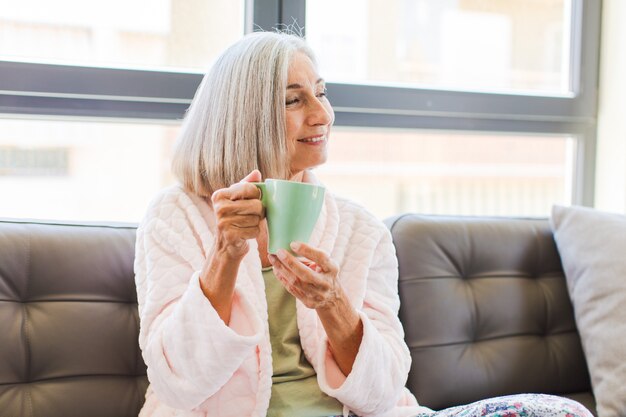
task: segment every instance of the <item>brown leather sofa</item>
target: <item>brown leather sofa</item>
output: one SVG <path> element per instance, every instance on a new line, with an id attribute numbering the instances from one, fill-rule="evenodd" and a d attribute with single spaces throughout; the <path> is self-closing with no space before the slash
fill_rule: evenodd
<path id="1" fill-rule="evenodd" d="M 133 268 L 135 228 L 131 226 L 104 226 L 0 221 L 0 417 L 123 417 L 138 416 L 147 386 L 146 370 L 138 345 L 138 314 Z"/>
<path id="2" fill-rule="evenodd" d="M 406 215 L 387 220 L 397 249 L 400 266 L 401 317 L 414 362 L 407 384 L 422 404 L 438 409 L 493 396 L 523 392 L 542 392 L 572 397 L 596 412 L 588 374 L 556 247 L 546 220 L 459 218 Z M 0 417 L 129 417 L 138 415 L 147 385 L 146 371 L 137 342 L 138 330 L 137 304 L 133 276 L 135 225 L 94 225 L 6 220 L 0 220 Z"/>
<path id="3" fill-rule="evenodd" d="M 556 394 L 577 400 L 596 414 L 589 376 L 558 252 L 547 220 L 498 218 L 426 216 L 409 214 L 385 220 L 392 233 L 399 263 L 399 292 L 401 300 L 400 318 L 403 323 L 413 362 L 407 385 L 423 405 L 438 409 L 495 396 L 526 392 Z"/>

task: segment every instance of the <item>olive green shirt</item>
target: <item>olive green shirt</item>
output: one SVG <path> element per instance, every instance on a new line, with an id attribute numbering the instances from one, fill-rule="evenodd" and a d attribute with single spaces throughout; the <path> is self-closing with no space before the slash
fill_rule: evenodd
<path id="1" fill-rule="evenodd" d="M 343 410 L 342 404 L 334 398 L 327 395 L 320 390 L 317 380 L 315 371 L 304 355 L 300 342 L 296 316 L 296 303 L 295 299 L 276 278 L 271 268 L 264 268 L 263 272 L 268 306 L 269 330 L 271 342 L 273 367 L 272 388 L 267 417 L 319 417 L 341 415 Z"/>

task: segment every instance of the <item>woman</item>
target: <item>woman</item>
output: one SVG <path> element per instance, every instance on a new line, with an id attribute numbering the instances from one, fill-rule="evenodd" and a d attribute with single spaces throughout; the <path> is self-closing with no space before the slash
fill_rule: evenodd
<path id="1" fill-rule="evenodd" d="M 283 250 L 272 256 L 267 253 L 267 228 L 258 190 L 251 182 L 274 178 L 317 183 L 311 169 L 325 162 L 334 113 L 326 97 L 324 82 L 317 73 L 314 56 L 301 38 L 285 34 L 259 33 L 248 35 L 225 51 L 204 79 L 185 118 L 172 166 L 182 185 L 164 190 L 152 203 L 138 231 L 135 271 L 141 324 L 140 343 L 151 383 L 141 416 L 328 416 L 353 414 L 361 416 L 403 416 L 430 415 L 433 411 L 419 406 L 405 386 L 411 359 L 398 318 L 397 263 L 390 235 L 384 225 L 357 205 L 328 193 L 310 243 L 294 242 L 292 248 L 298 258 Z"/>

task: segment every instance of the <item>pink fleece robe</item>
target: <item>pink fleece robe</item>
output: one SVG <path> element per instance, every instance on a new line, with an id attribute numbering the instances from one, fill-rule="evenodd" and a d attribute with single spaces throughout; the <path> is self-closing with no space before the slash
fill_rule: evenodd
<path id="1" fill-rule="evenodd" d="M 271 394 L 272 374 L 271 350 L 264 285 L 256 241 L 250 240 L 250 249 L 239 269 L 230 324 L 226 326 L 200 289 L 199 274 L 214 242 L 214 216 L 206 201 L 175 186 L 165 190 L 155 198 L 137 232 L 135 269 L 141 327 L 139 341 L 148 371 L 149 384 L 141 417 L 203 416 L 237 417 L 266 415 Z M 344 415 L 351 411 L 360 416 L 409 417 L 430 409 L 418 406 L 413 395 L 404 387 L 411 361 L 398 317 L 397 262 L 390 234 L 382 223 L 355 204 L 327 193 L 324 206 L 309 243 L 325 251 L 340 267 L 338 279 L 363 322 L 363 338 L 351 373 L 346 377 L 340 370 L 329 350 L 325 331 L 315 312 L 297 301 L 297 320 L 303 351 L 316 372 L 320 390 L 344 403 Z"/>

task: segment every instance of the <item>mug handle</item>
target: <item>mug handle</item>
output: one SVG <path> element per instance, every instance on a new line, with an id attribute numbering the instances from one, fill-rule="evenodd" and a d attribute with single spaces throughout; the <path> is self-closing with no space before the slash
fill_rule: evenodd
<path id="1" fill-rule="evenodd" d="M 264 207 L 266 207 L 267 200 L 266 199 L 267 192 L 266 190 L 266 186 L 264 182 L 252 182 L 252 184 L 256 186 L 260 191 L 261 195 L 260 199 L 263 206 Z"/>

